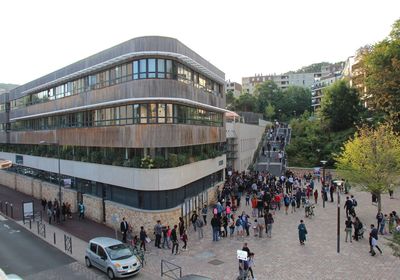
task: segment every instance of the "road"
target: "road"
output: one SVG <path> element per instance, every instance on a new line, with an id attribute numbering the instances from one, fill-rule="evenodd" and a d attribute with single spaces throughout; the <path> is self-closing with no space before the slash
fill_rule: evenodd
<path id="1" fill-rule="evenodd" d="M 11 220 L 7 219 L 0 215 L 0 267 L 4 270 L 6 274 L 14 273 L 25 279 L 30 280 L 63 279 L 67 280 L 71 279 L 106 279 L 105 275 L 93 269 L 87 269 L 84 265 L 77 262 L 73 259 L 44 241 L 28 232 L 27 230 Z"/>

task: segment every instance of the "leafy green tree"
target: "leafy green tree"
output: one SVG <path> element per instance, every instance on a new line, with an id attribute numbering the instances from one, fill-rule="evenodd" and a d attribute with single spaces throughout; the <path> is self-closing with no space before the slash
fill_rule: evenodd
<path id="1" fill-rule="evenodd" d="M 296 86 L 291 86 L 284 90 L 281 95 L 281 98 L 277 100 L 277 104 L 274 105 L 278 108 L 281 109 L 282 113 L 287 116 L 302 115 L 307 109 L 311 108 L 311 91 L 307 88 Z"/>
<path id="2" fill-rule="evenodd" d="M 258 107 L 258 112 L 264 112 L 264 111 L 269 102 L 270 103 L 276 108 L 278 107 L 276 105 L 281 97 L 281 92 L 277 85 L 272 81 L 267 81 L 263 83 L 258 85 L 255 91 L 257 97 Z"/>
<path id="3" fill-rule="evenodd" d="M 367 92 L 370 97 L 369 101 L 376 109 L 385 113 L 389 119 L 396 125 L 397 129 L 400 129 L 400 44 L 400 19 L 393 24 L 392 30 L 387 38 L 372 46 L 372 49 L 364 56 L 363 64 L 366 74 L 366 81 Z"/>
<path id="4" fill-rule="evenodd" d="M 383 124 L 374 129 L 364 126 L 359 129 L 355 134 L 353 139 L 347 141 L 342 149 L 341 153 L 335 157 L 337 164 L 337 169 L 340 174 L 354 185 L 377 196 L 378 200 L 378 210 L 381 211 L 381 194 L 389 191 L 390 185 L 394 183 L 399 179 L 400 169 L 400 138 L 398 133 L 394 132 L 393 127 L 388 124 Z"/>
<path id="5" fill-rule="evenodd" d="M 251 95 L 248 93 L 243 93 L 245 94 L 241 94 L 238 99 L 235 100 L 235 107 L 234 105 L 235 110 L 239 111 L 243 111 L 261 112 L 259 111 L 258 111 L 257 100 L 257 99 L 255 96 Z"/>
<path id="6" fill-rule="evenodd" d="M 355 122 L 359 120 L 359 116 L 362 110 L 359 97 L 355 89 L 349 87 L 348 82 L 341 80 L 324 89 L 321 105 L 320 113 L 321 117 L 327 124 L 329 128 L 333 131 L 338 131 L 346 129 L 353 127 Z"/>
<path id="7" fill-rule="evenodd" d="M 267 119 L 272 120 L 272 118 L 275 114 L 275 108 L 269 101 L 268 104 L 265 108 L 265 111 L 264 112 L 267 118 Z"/>
<path id="8" fill-rule="evenodd" d="M 228 109 L 232 109 L 234 105 L 235 101 L 235 99 L 234 95 L 233 90 L 228 90 L 226 94 L 226 106 Z"/>

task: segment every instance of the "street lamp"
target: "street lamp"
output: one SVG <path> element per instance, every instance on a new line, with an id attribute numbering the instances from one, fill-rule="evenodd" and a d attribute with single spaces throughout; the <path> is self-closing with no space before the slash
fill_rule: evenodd
<path id="1" fill-rule="evenodd" d="M 58 166 L 58 182 L 59 190 L 58 194 L 59 198 L 59 204 L 61 208 L 62 202 L 62 198 L 61 185 L 61 181 L 60 164 L 60 147 L 58 139 L 57 141 L 52 143 L 53 142 L 41 141 L 38 143 L 41 145 L 53 145 L 57 147 Z"/>
<path id="2" fill-rule="evenodd" d="M 334 181 L 337 186 L 337 223 L 337 253 L 340 253 L 340 186 L 345 182 L 341 180 L 336 180 Z"/>

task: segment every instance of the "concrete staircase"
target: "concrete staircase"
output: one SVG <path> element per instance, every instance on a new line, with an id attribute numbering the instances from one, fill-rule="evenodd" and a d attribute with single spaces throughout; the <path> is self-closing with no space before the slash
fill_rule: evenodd
<path id="1" fill-rule="evenodd" d="M 265 149 L 265 156 L 262 152 L 262 149 L 260 149 L 255 165 L 255 169 L 258 171 L 268 171 L 275 176 L 279 176 L 286 171 L 286 157 L 285 148 L 288 143 L 290 143 L 291 129 L 286 127 L 280 127 L 275 130 L 273 134 L 271 139 L 269 139 L 269 132 L 267 131 L 263 141 L 262 145 Z M 285 143 L 282 148 L 279 140 L 276 141 L 278 136 L 280 140 L 281 136 L 285 136 Z M 283 157 L 281 161 L 279 160 L 278 155 L 279 150 L 283 151 Z M 269 140 L 271 146 L 271 150 L 269 154 L 266 147 Z"/>

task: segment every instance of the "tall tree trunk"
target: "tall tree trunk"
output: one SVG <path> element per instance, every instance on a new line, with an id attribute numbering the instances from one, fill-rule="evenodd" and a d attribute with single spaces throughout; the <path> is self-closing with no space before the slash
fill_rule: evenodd
<path id="1" fill-rule="evenodd" d="M 378 208 L 378 212 L 381 212 L 381 208 L 382 210 L 381 205 L 381 193 L 380 192 L 376 194 L 377 196 Z"/>

